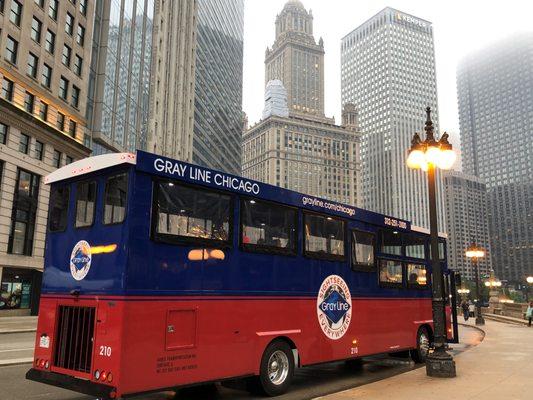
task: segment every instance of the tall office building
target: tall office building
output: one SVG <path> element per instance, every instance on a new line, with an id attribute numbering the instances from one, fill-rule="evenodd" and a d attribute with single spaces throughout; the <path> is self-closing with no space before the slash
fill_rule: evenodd
<path id="1" fill-rule="evenodd" d="M 196 164 L 237 174 L 241 172 L 242 107 L 244 0 L 199 0 L 197 16 L 195 84 L 194 128 L 192 161 Z"/>
<path id="2" fill-rule="evenodd" d="M 264 182 L 336 201 L 361 206 L 360 181 L 361 173 L 360 168 L 358 114 L 354 105 L 346 104 L 343 110 L 343 125 L 336 125 L 334 119 L 324 117 L 323 43 L 316 44 L 313 35 L 312 14 L 304 8 L 300 1 L 288 1 L 276 19 L 276 39 L 272 49 L 267 49 L 265 57 L 265 75 L 268 80 L 265 91 L 265 106 L 262 120 L 243 133 L 243 175 Z"/>
<path id="3" fill-rule="evenodd" d="M 179 1 L 172 1 L 156 0 L 155 6 L 154 37 L 154 45 L 151 81 L 149 125 L 147 150 L 155 153 L 189 162 L 192 161 L 194 113 L 194 97 L 196 25 L 197 0 Z"/>
<path id="4" fill-rule="evenodd" d="M 317 44 L 313 35 L 313 17 L 311 10 L 307 11 L 301 2 L 297 0 L 287 2 L 280 14 L 276 18 L 275 41 L 272 48 L 267 48 L 265 56 L 265 84 L 272 80 L 281 80 L 287 91 L 287 97 L 289 109 L 292 113 L 299 113 L 315 115 L 320 117 L 324 117 L 324 49 L 322 37 Z"/>
<path id="5" fill-rule="evenodd" d="M 90 66 L 87 119 L 92 133 L 92 148 L 95 155 L 115 151 L 133 151 L 137 149 L 146 149 L 148 125 L 153 26 L 154 0 L 95 0 L 95 30 L 92 43 L 93 49 Z"/>
<path id="6" fill-rule="evenodd" d="M 49 186 L 44 184 L 44 177 L 57 168 L 90 155 L 90 149 L 83 144 L 89 134 L 85 117 L 88 74 L 93 26 L 93 2 L 86 0 L 71 2 L 55 0 L 37 1 L 5 0 L 0 2 L 0 250 L 0 315 L 23 315 L 37 312 L 43 261 L 49 197 Z"/>
<path id="7" fill-rule="evenodd" d="M 533 33 L 522 33 L 494 44 L 465 58 L 458 67 L 457 78 L 458 102 L 461 138 L 463 145 L 463 171 L 478 176 L 487 183 L 489 222 L 493 267 L 500 278 L 523 283 L 526 276 L 533 274 L 533 182 L 531 177 L 533 170 L 533 144 L 528 133 L 533 132 Z"/>
<path id="8" fill-rule="evenodd" d="M 465 254 L 467 248 L 474 242 L 485 249 L 487 255 L 479 260 L 480 275 L 485 275 L 490 271 L 492 266 L 490 249 L 487 204 L 487 190 L 484 181 L 478 177 L 454 171 L 444 171 L 443 176 L 443 181 L 446 210 L 446 224 L 448 231 L 447 256 L 448 266 L 454 270 L 460 272 L 463 277 L 471 281 L 475 279 L 476 273 L 471 261 Z"/>
<path id="9" fill-rule="evenodd" d="M 427 179 L 425 172 L 409 170 L 406 166 L 406 157 L 414 131 L 424 133 L 425 109 L 429 105 L 432 109 L 432 118 L 436 132 L 439 132 L 435 62 L 432 23 L 391 8 L 385 8 L 344 37 L 341 42 L 341 79 L 342 103 L 353 102 L 359 110 L 362 135 L 363 188 L 365 208 L 412 221 L 416 225 L 429 228 Z M 445 232 L 444 208 L 440 176 L 437 175 L 439 230 Z"/>

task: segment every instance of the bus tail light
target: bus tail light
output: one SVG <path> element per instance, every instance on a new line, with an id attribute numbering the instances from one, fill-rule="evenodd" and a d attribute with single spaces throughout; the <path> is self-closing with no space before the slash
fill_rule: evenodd
<path id="1" fill-rule="evenodd" d="M 102 379 L 100 380 L 105 382 L 107 378 L 107 374 L 104 370 L 101 374 L 100 378 Z"/>
<path id="2" fill-rule="evenodd" d="M 35 364 L 37 368 L 38 367 L 40 363 L 40 360 L 38 358 L 35 360 Z"/>
<path id="3" fill-rule="evenodd" d="M 43 359 L 41 359 L 39 365 L 41 368 L 44 368 L 45 364 L 45 360 Z"/>
<path id="4" fill-rule="evenodd" d="M 101 379 L 100 378 L 100 371 L 98 370 L 97 369 L 94 373 L 94 378 L 97 380 Z"/>
<path id="5" fill-rule="evenodd" d="M 111 383 L 113 379 L 113 376 L 111 372 L 109 372 L 107 376 L 107 382 Z"/>
<path id="6" fill-rule="evenodd" d="M 49 369 L 50 364 L 48 360 L 46 360 L 45 365 L 45 369 Z"/>

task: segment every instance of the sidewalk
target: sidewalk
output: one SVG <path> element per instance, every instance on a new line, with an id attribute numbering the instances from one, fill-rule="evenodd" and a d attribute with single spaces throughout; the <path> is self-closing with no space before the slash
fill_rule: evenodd
<path id="1" fill-rule="evenodd" d="M 37 316 L 25 316 L 21 317 L 4 317 L 0 318 L 0 334 L 13 333 L 35 332 L 37 323 Z"/>
<path id="2" fill-rule="evenodd" d="M 486 325 L 481 328 L 487 333 L 482 343 L 456 357 L 457 377 L 452 379 L 427 378 L 425 368 L 421 368 L 380 381 L 320 398 L 322 400 L 391 400 L 412 400 L 421 399 L 444 400 L 499 400 L 503 399 L 522 400 L 533 399 L 532 390 L 533 328 L 511 324 L 492 321 L 487 319 Z M 473 326 L 473 319 L 469 321 Z"/>

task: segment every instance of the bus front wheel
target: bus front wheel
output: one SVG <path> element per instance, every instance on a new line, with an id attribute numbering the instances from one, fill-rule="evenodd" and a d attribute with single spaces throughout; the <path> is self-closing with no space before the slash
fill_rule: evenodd
<path id="1" fill-rule="evenodd" d="M 284 341 L 278 340 L 271 343 L 264 352 L 261 361 L 260 370 L 260 374 L 255 380 L 253 390 L 269 396 L 277 396 L 286 392 L 290 386 L 292 382 L 295 367 L 293 354 L 290 346 Z"/>
<path id="2" fill-rule="evenodd" d="M 431 338 L 428 329 L 425 327 L 420 327 L 417 334 L 417 347 L 413 350 L 411 350 L 411 357 L 415 363 L 424 363 L 426 360 L 427 354 L 429 350 L 430 346 Z"/>

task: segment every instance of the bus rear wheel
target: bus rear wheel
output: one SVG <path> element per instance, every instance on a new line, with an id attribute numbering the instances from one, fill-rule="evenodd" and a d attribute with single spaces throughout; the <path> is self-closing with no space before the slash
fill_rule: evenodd
<path id="1" fill-rule="evenodd" d="M 410 351 L 411 357 L 415 363 L 425 363 L 426 359 L 430 346 L 430 335 L 426 327 L 420 327 L 417 334 L 417 347 L 413 350 Z"/>
<path id="2" fill-rule="evenodd" d="M 266 349 L 262 356 L 259 375 L 255 380 L 252 390 L 268 396 L 277 396 L 286 392 L 290 386 L 292 382 L 295 367 L 294 362 L 294 357 L 291 348 L 285 341 L 278 340 L 271 343 Z"/>

